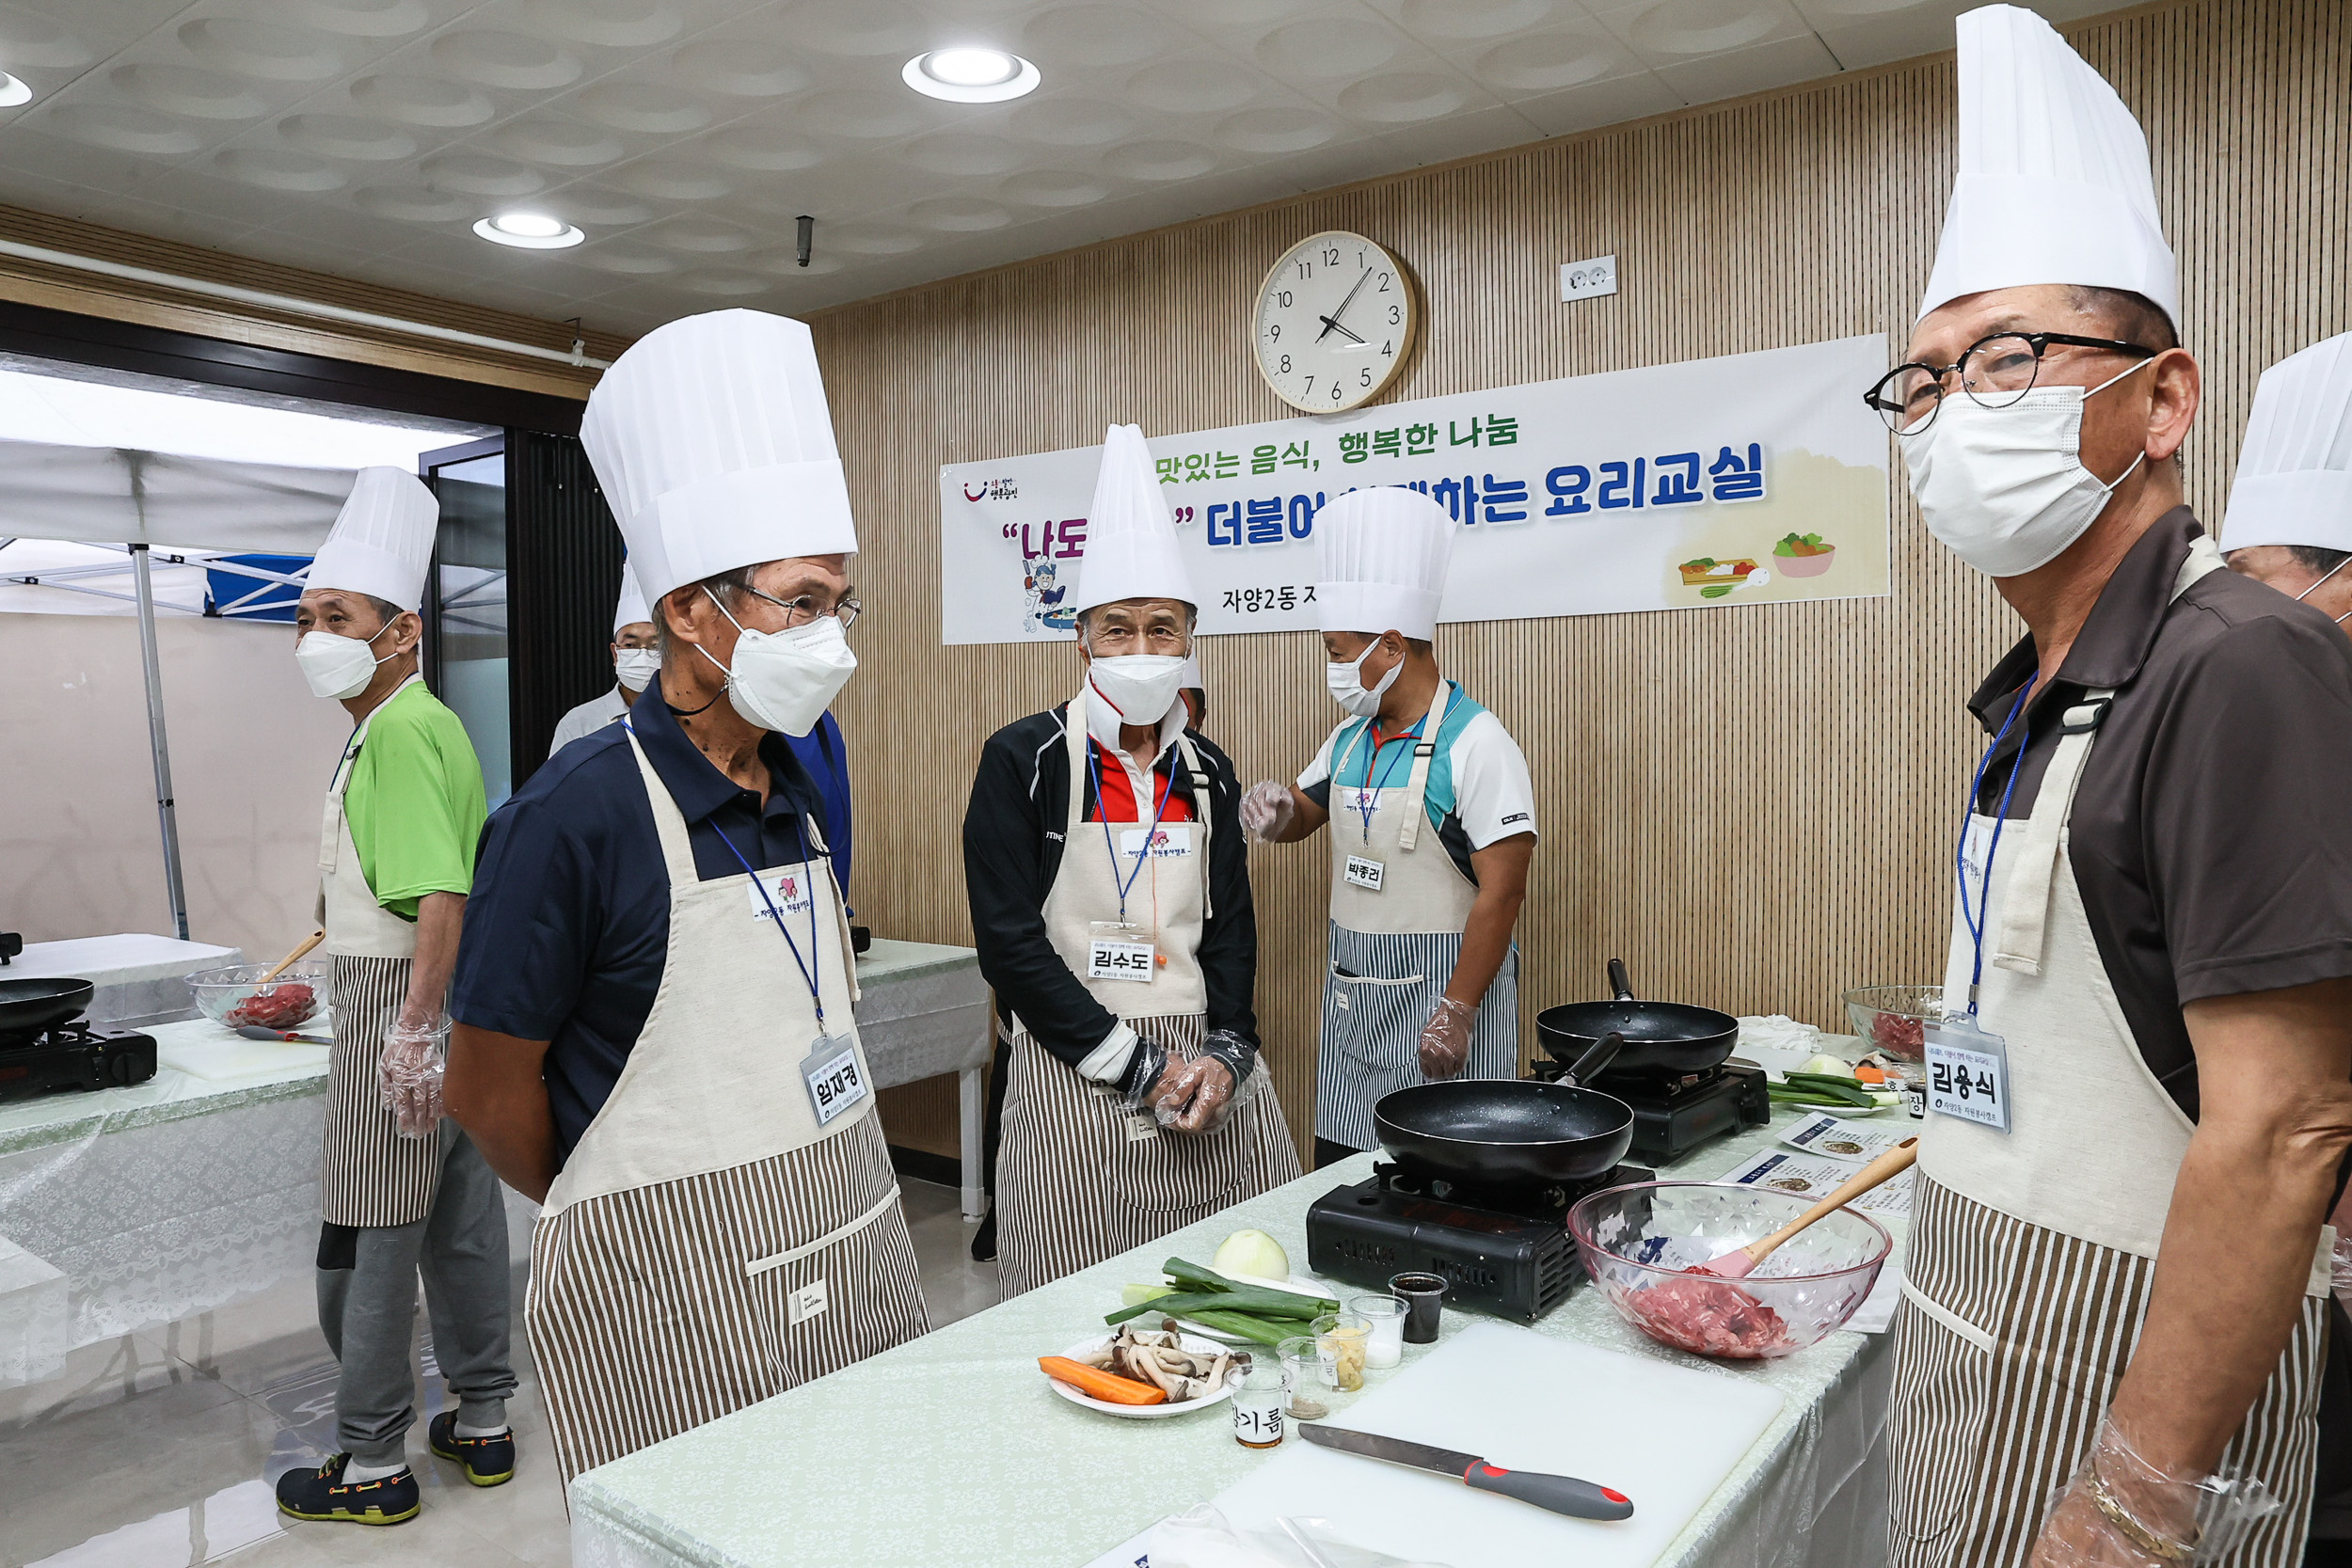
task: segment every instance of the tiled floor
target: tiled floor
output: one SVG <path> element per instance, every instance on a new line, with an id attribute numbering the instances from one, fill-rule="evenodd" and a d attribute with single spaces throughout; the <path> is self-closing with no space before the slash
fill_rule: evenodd
<path id="1" fill-rule="evenodd" d="M 28 1388 L 0 1389 L 0 1563 L 8 1568 L 179 1568 L 230 1559 L 240 1568 L 307 1568 L 347 1563 L 372 1567 L 569 1565 L 568 1529 L 548 1449 L 544 1416 L 521 1328 L 521 1270 L 515 1282 L 518 1397 L 509 1406 L 520 1444 L 517 1478 L 500 1489 L 475 1490 L 424 1449 L 424 1424 L 447 1397 L 428 1376 L 408 1449 L 424 1492 L 424 1513 L 395 1528 L 295 1523 L 277 1514 L 272 1488 L 278 1474 L 332 1451 L 334 1370 L 316 1325 L 310 1282 L 304 1277 L 228 1307 L 76 1351 L 62 1376 Z M 904 1197 L 934 1327 L 995 1303 L 995 1268 L 968 1260 L 971 1227 L 960 1219 L 951 1189 L 907 1180 Z M 430 1366 L 420 1309 L 420 1374 Z"/>

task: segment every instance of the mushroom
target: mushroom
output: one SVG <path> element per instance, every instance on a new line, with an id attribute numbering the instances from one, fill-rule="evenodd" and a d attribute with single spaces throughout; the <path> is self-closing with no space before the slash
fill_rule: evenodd
<path id="1" fill-rule="evenodd" d="M 1179 1401 L 1182 1391 L 1181 1381 L 1163 1370 L 1156 1356 L 1146 1347 L 1132 1347 L 1122 1354 L 1120 1370 L 1161 1389 L 1168 1395 L 1171 1401 Z"/>

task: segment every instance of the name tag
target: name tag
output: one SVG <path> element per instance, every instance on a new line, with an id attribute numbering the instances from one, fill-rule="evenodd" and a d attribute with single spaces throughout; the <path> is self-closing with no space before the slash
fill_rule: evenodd
<path id="1" fill-rule="evenodd" d="M 1360 856 L 1348 855 L 1343 865 L 1343 882 L 1347 885 L 1376 893 L 1381 891 L 1385 873 L 1384 862 Z"/>
<path id="2" fill-rule="evenodd" d="M 1179 823 L 1121 831 L 1120 837 L 1120 848 L 1122 855 L 1130 860 L 1142 858 L 1147 851 L 1153 860 L 1181 857 L 1188 854 L 1191 847 L 1190 825 Z"/>
<path id="3" fill-rule="evenodd" d="M 1087 978 L 1148 982 L 1153 977 L 1156 955 L 1153 942 L 1096 939 L 1089 943 Z"/>
<path id="4" fill-rule="evenodd" d="M 1926 1109 L 1932 1114 L 1948 1116 L 2005 1133 L 2011 1132 L 2006 1069 L 2006 1047 L 2002 1038 L 1961 1019 L 1925 1025 L 1925 1045 L 1928 1072 Z"/>
<path id="5" fill-rule="evenodd" d="M 771 905 L 779 912 L 799 916 L 806 916 L 811 909 L 812 890 L 804 867 L 796 866 L 787 868 L 761 870 L 745 885 L 750 912 L 756 918 L 769 919 Z"/>
<path id="6" fill-rule="evenodd" d="M 821 1127 L 868 1097 L 870 1088 L 859 1066 L 854 1041 L 847 1036 L 818 1036 L 801 1067 L 818 1124 Z"/>

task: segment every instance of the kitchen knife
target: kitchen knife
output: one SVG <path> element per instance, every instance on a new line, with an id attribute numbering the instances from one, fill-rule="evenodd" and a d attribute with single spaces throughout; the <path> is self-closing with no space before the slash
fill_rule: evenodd
<path id="1" fill-rule="evenodd" d="M 1635 1512 L 1631 1500 L 1620 1493 L 1574 1478 L 1534 1472 L 1515 1472 L 1493 1466 L 1478 1456 L 1383 1435 L 1300 1421 L 1298 1434 L 1318 1446 L 1456 1477 L 1472 1488 L 1504 1495 L 1567 1516 L 1606 1521 L 1628 1519 Z"/>

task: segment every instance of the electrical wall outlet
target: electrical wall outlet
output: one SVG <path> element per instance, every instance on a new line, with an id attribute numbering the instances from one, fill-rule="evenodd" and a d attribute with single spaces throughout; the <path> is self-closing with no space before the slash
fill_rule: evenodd
<path id="1" fill-rule="evenodd" d="M 1614 294 L 1618 288 L 1618 271 L 1615 256 L 1608 255 L 1563 264 L 1560 269 L 1560 298 L 1565 302 Z"/>

